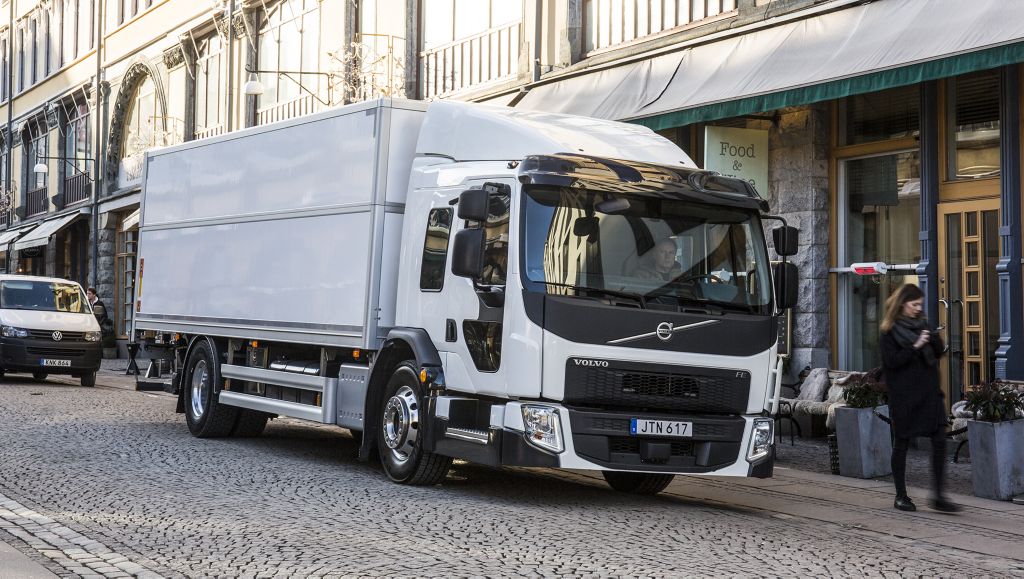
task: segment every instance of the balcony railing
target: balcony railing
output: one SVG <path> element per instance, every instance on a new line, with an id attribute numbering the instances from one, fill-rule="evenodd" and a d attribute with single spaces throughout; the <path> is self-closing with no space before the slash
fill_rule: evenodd
<path id="1" fill-rule="evenodd" d="M 257 125 L 263 125 L 278 121 L 297 117 L 319 111 L 321 107 L 314 97 L 308 94 L 305 94 L 292 100 L 272 105 L 257 112 Z"/>
<path id="2" fill-rule="evenodd" d="M 90 179 L 88 174 L 79 172 L 73 175 L 66 177 L 64 183 L 64 205 L 66 206 L 89 199 L 90 195 Z"/>
<path id="3" fill-rule="evenodd" d="M 211 126 L 196 130 L 194 135 L 195 139 L 201 139 L 224 134 L 225 130 L 225 124 L 217 124 Z"/>
<path id="4" fill-rule="evenodd" d="M 737 0 L 585 0 L 585 44 L 584 51 L 588 53 L 623 44 L 671 30 L 704 24 L 718 18 L 733 16 L 737 8 Z"/>
<path id="5" fill-rule="evenodd" d="M 522 47 L 521 21 L 486 30 L 479 34 L 427 50 L 421 53 L 424 73 L 423 84 L 423 98 L 431 98 L 444 95 L 473 86 L 515 77 L 518 71 L 520 51 Z"/>
<path id="6" fill-rule="evenodd" d="M 27 195 L 26 210 L 26 216 L 31 216 L 46 212 L 48 207 L 47 187 L 44 186 L 33 190 L 28 191 Z"/>

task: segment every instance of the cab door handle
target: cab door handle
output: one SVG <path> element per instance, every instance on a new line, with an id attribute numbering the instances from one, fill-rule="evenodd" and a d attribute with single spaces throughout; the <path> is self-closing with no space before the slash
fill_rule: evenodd
<path id="1" fill-rule="evenodd" d="M 457 327 L 456 323 L 454 319 L 446 319 L 445 342 L 457 342 Z"/>

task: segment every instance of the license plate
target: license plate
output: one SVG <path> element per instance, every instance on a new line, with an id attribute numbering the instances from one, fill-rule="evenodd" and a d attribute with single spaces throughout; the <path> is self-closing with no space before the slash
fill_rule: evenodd
<path id="1" fill-rule="evenodd" d="M 630 431 L 631 435 L 636 436 L 669 437 L 692 437 L 692 422 L 654 420 L 631 418 Z"/>
<path id="2" fill-rule="evenodd" d="M 40 359 L 40 365 L 50 367 L 71 367 L 71 360 L 51 359 Z"/>

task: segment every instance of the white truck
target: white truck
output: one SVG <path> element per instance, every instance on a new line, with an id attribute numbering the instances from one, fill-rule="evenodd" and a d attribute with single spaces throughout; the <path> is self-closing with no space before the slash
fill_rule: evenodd
<path id="1" fill-rule="evenodd" d="M 361 438 L 360 458 L 378 456 L 388 477 L 402 484 L 438 484 L 455 458 L 485 464 L 601 470 L 612 488 L 633 493 L 659 493 L 677 473 L 768 477 L 773 469 L 773 415 L 779 395 L 782 364 L 776 353 L 779 313 L 795 300 L 796 268 L 784 262 L 772 271 L 761 223 L 768 205 L 746 182 L 701 170 L 673 143 L 638 125 L 464 103 L 383 99 L 154 151 L 145 160 L 134 333 L 143 344 L 171 346 L 176 364 L 167 390 L 174 393 L 195 437 L 258 436 L 270 417 L 285 416 L 344 427 Z M 783 256 L 795 253 L 797 230 L 784 225 L 774 231 L 776 252 Z"/>

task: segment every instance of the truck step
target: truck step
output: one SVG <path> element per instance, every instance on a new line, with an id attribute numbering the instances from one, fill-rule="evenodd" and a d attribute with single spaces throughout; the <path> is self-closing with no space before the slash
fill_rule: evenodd
<path id="1" fill-rule="evenodd" d="M 474 443 L 484 445 L 490 445 L 490 440 L 488 432 L 483 430 L 447 427 L 445 433 L 445 437 Z"/>
<path id="2" fill-rule="evenodd" d="M 321 407 L 308 405 L 228 391 L 221 391 L 219 397 L 220 403 L 289 417 L 297 418 L 319 422 L 323 422 L 323 412 Z"/>

